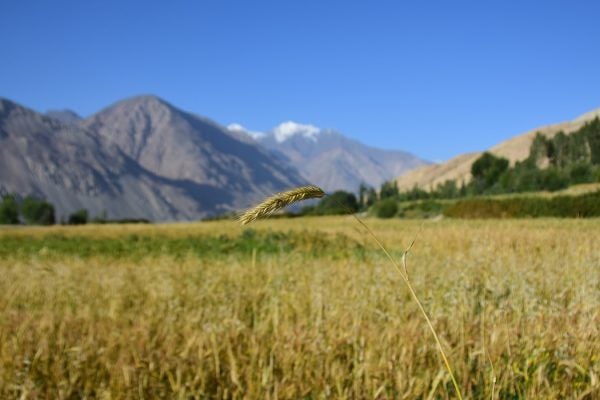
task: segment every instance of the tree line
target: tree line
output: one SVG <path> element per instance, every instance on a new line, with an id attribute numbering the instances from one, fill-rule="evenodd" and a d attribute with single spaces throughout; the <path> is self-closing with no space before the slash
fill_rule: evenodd
<path id="1" fill-rule="evenodd" d="M 58 221 L 56 217 L 54 205 L 46 200 L 31 196 L 25 197 L 21 202 L 15 194 L 7 194 L 0 197 L 0 225 L 16 225 L 20 224 L 31 225 L 51 225 L 59 223 L 65 225 L 80 225 L 88 223 L 104 224 L 105 223 L 149 223 L 150 221 L 144 218 L 131 218 L 109 219 L 105 211 L 101 212 L 99 216 L 90 217 L 88 210 L 84 208 L 77 209 L 66 217 Z"/>
<path id="2" fill-rule="evenodd" d="M 393 198 L 399 201 L 405 201 L 429 199 L 453 199 L 479 195 L 518 193 L 536 191 L 556 191 L 575 184 L 600 182 L 600 119 L 596 117 L 577 131 L 567 135 L 562 131 L 549 138 L 538 132 L 531 145 L 528 157 L 524 160 L 517 162 L 511 167 L 508 159 L 496 156 L 488 152 L 483 153 L 471 166 L 472 179 L 468 183 L 449 180 L 428 191 L 416 186 L 409 190 L 400 192 L 394 181 L 383 183 L 377 200 Z"/>
<path id="3" fill-rule="evenodd" d="M 472 180 L 467 184 L 450 180 L 438 185 L 434 190 L 426 191 L 416 187 L 397 195 L 399 200 L 438 199 L 450 199 L 478 195 L 517 193 L 536 191 L 556 191 L 576 184 L 600 182 L 600 119 L 596 118 L 578 130 L 568 135 L 561 131 L 551 138 L 545 136 L 538 132 L 531 145 L 528 157 L 524 160 L 517 162 L 511 167 L 507 159 L 485 152 L 474 162 L 471 168 Z"/>
<path id="4" fill-rule="evenodd" d="M 361 184 L 358 190 L 358 197 L 351 193 L 343 191 L 338 191 L 322 199 L 318 204 L 304 208 L 299 214 L 304 215 L 316 215 L 339 214 L 370 210 L 373 215 L 386 218 L 400 214 L 399 203 L 423 200 L 418 205 L 420 215 L 434 214 L 442 211 L 442 206 L 435 200 L 449 200 L 470 198 L 475 196 L 543 191 L 557 191 L 575 184 L 600 182 L 600 118 L 595 118 L 573 133 L 567 134 L 561 131 L 551 138 L 538 133 L 531 144 L 528 157 L 511 166 L 508 159 L 485 152 L 471 166 L 472 179 L 468 183 L 449 180 L 428 191 L 416 186 L 409 190 L 399 191 L 396 181 L 384 182 L 378 190 Z"/>
<path id="5" fill-rule="evenodd" d="M 52 225 L 56 223 L 55 206 L 46 200 L 28 196 L 19 202 L 17 196 L 13 194 L 3 195 L 0 202 L 0 224 L 4 224 L 15 225 L 19 224 L 34 225 Z M 63 223 L 75 225 L 88 223 L 88 211 L 82 208 L 72 213 L 68 217 Z"/>

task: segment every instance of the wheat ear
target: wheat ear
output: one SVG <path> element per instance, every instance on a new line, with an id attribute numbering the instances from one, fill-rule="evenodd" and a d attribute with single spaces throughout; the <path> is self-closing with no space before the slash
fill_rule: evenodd
<path id="1" fill-rule="evenodd" d="M 292 189 L 287 191 L 281 192 L 269 197 L 259 204 L 239 216 L 238 221 L 243 225 L 247 224 L 259 218 L 264 217 L 289 205 L 302 200 L 324 197 L 325 193 L 319 186 L 310 185 Z"/>

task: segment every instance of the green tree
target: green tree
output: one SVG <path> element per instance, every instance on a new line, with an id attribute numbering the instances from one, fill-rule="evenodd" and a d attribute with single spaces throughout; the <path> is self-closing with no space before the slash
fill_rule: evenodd
<path id="1" fill-rule="evenodd" d="M 477 193 L 482 193 L 496 184 L 501 176 L 509 167 L 509 162 L 506 158 L 497 157 L 488 152 L 485 152 L 471 165 L 471 173 L 473 177 L 473 181 L 472 183 L 474 188 Z"/>
<path id="2" fill-rule="evenodd" d="M 362 210 L 368 207 L 369 197 L 370 192 L 374 192 L 374 189 L 371 188 L 364 183 L 359 184 L 359 195 L 358 199 L 359 207 Z M 376 201 L 376 196 L 375 199 Z"/>
<path id="3" fill-rule="evenodd" d="M 0 204 L 0 224 L 19 224 L 19 209 L 18 204 L 14 195 L 4 195 Z"/>
<path id="4" fill-rule="evenodd" d="M 415 184 L 412 189 L 409 190 L 401 193 L 398 197 L 400 201 L 409 201 L 429 198 L 433 195 L 428 192 L 420 188 Z"/>
<path id="5" fill-rule="evenodd" d="M 31 197 L 26 197 L 21 204 L 21 210 L 26 223 L 32 225 L 51 225 L 55 223 L 55 215 L 54 206 L 49 202 Z"/>
<path id="6" fill-rule="evenodd" d="M 435 197 L 445 199 L 455 198 L 459 195 L 459 191 L 454 180 L 448 180 L 443 183 L 439 184 L 435 192 Z"/>
<path id="7" fill-rule="evenodd" d="M 399 194 L 398 186 L 396 181 L 392 180 L 393 181 L 384 182 L 381 187 L 380 192 L 380 199 L 390 198 L 394 197 L 397 198 Z"/>
<path id="8" fill-rule="evenodd" d="M 318 204 L 308 211 L 309 214 L 316 215 L 339 215 L 357 212 L 359 208 L 359 205 L 355 195 L 352 193 L 344 191 L 336 191 L 320 200 Z"/>
<path id="9" fill-rule="evenodd" d="M 554 167 L 550 167 L 546 169 L 539 171 L 539 186 L 535 189 L 540 190 L 545 190 L 554 191 L 562 189 L 568 187 L 569 183 L 569 180 L 565 173 L 558 169 Z"/>
<path id="10" fill-rule="evenodd" d="M 569 176 L 571 184 L 575 184 L 593 182 L 594 180 L 594 176 L 592 166 L 588 163 L 583 162 L 579 162 L 572 165 L 569 169 Z"/>
<path id="11" fill-rule="evenodd" d="M 535 164 L 539 164 L 539 163 L 547 158 L 551 160 L 552 164 L 552 158 L 554 154 L 554 148 L 552 144 L 552 141 L 547 139 L 544 135 L 539 132 L 537 132 L 535 137 L 530 147 L 529 157 Z"/>
<path id="12" fill-rule="evenodd" d="M 369 207 L 376 203 L 377 199 L 377 195 L 376 191 L 373 187 L 369 187 L 366 194 L 366 204 L 365 202 L 366 207 Z"/>
<path id="13" fill-rule="evenodd" d="M 567 136 L 564 132 L 561 131 L 556 134 L 552 140 L 553 145 L 554 149 L 553 165 L 560 167 L 564 167 L 569 164 L 570 161 L 568 155 L 569 140 Z"/>
<path id="14" fill-rule="evenodd" d="M 86 224 L 88 221 L 88 211 L 83 208 L 76 211 L 69 216 L 68 220 L 68 224 L 71 225 L 79 225 Z"/>
<path id="15" fill-rule="evenodd" d="M 582 129 L 584 131 L 590 151 L 590 161 L 592 165 L 600 165 L 600 120 L 597 116 L 595 119 L 585 125 Z"/>

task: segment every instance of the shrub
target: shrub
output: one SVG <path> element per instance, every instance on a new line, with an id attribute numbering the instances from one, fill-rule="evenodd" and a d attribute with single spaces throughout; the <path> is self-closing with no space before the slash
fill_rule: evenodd
<path id="1" fill-rule="evenodd" d="M 355 194 L 343 191 L 337 191 L 323 198 L 318 204 L 313 207 L 305 207 L 302 211 L 308 215 L 339 215 L 358 212 L 359 206 Z"/>
<path id="2" fill-rule="evenodd" d="M 446 205 L 440 202 L 433 200 L 423 200 L 421 201 L 413 202 L 403 206 L 401 211 L 401 215 L 406 218 L 429 218 L 437 216 L 443 213 L 444 209 Z"/>
<path id="3" fill-rule="evenodd" d="M 380 218 L 391 218 L 395 216 L 398 212 L 398 205 L 397 201 L 393 198 L 387 198 L 380 201 L 374 205 L 374 211 L 376 216 Z"/>
<path id="4" fill-rule="evenodd" d="M 68 224 L 71 225 L 79 225 L 86 224 L 88 221 L 88 211 L 83 208 L 76 211 L 69 216 L 68 220 Z"/>
<path id="5" fill-rule="evenodd" d="M 444 215 L 456 218 L 510 218 L 533 217 L 600 217 L 600 191 L 579 196 L 557 196 L 552 198 L 532 197 L 523 197 L 507 199 L 470 199 L 459 201 L 451 205 L 445 210 Z"/>

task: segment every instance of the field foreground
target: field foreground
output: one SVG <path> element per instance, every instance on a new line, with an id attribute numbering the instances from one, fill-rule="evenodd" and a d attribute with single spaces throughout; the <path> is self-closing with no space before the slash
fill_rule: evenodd
<path id="1" fill-rule="evenodd" d="M 262 221 L 243 229 L 233 222 L 212 222 L 192 224 L 26 228 L 0 228 L 0 398 L 120 398 L 375 399 L 434 399 L 457 398 L 432 336 L 402 280 L 360 225 L 349 216 Z M 438 332 L 465 398 L 488 399 L 600 399 L 600 219 L 586 220 L 416 221 L 366 221 L 397 259 L 414 237 L 418 238 L 408 258 L 409 276 Z"/>

